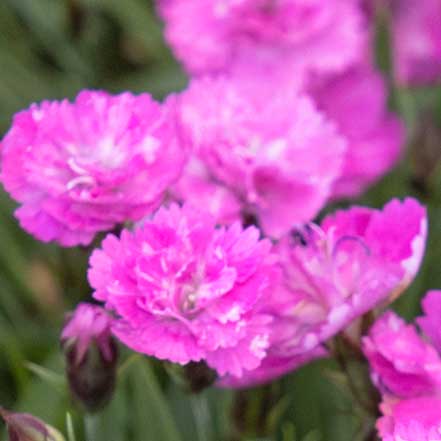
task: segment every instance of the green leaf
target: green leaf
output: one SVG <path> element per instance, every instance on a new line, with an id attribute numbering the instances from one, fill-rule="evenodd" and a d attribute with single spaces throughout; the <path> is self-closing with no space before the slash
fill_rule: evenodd
<path id="1" fill-rule="evenodd" d="M 68 411 L 66 414 L 66 421 L 67 437 L 67 441 L 76 441 L 75 431 L 74 430 L 72 418 L 70 413 Z"/>
<path id="2" fill-rule="evenodd" d="M 166 398 L 159 385 L 152 369 L 149 364 L 148 360 L 144 358 L 136 363 L 131 365 L 130 369 L 131 373 L 129 380 L 131 387 L 132 429 L 133 427 L 133 441 L 182 441 L 174 421 L 174 417 L 170 409 Z"/>

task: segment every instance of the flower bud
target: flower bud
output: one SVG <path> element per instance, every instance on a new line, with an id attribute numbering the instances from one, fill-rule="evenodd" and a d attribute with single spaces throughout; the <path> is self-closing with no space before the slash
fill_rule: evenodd
<path id="1" fill-rule="evenodd" d="M 115 384 L 118 353 L 116 343 L 111 334 L 111 327 L 112 319 L 104 309 L 98 306 L 82 303 L 76 309 L 69 317 L 61 335 L 61 342 L 66 360 L 66 371 L 72 396 L 87 412 L 94 412 L 105 406 L 110 400 L 113 394 Z"/>
<path id="2" fill-rule="evenodd" d="M 202 361 L 200 362 L 191 362 L 183 366 L 176 364 L 166 364 L 165 366 L 171 377 L 175 380 L 177 384 L 188 392 L 197 394 L 214 384 L 217 378 L 216 371 L 208 367 L 208 365 Z"/>
<path id="3" fill-rule="evenodd" d="M 9 437 L 9 441 L 65 441 L 65 439 L 60 432 L 59 432 L 54 428 L 46 424 L 38 418 L 26 413 L 18 413 L 10 412 L 0 407 L 0 415 L 6 423 Z"/>

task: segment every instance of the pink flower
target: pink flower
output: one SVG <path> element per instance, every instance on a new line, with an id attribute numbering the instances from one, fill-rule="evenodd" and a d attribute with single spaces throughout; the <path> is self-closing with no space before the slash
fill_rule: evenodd
<path id="1" fill-rule="evenodd" d="M 215 220 L 210 216 L 187 205 L 181 208 L 173 204 L 169 209 L 161 208 L 154 217 L 132 232 L 123 230 L 120 240 L 111 234 L 104 240 L 101 250 L 97 250 L 91 255 L 89 277 L 90 283 L 95 289 L 95 298 L 102 301 L 119 316 L 113 327 L 113 333 L 125 344 L 136 351 L 181 364 L 203 360 L 221 375 L 241 376 L 244 371 L 257 368 L 267 352 L 271 316 L 261 312 L 261 307 L 277 276 L 274 260 L 270 253 L 271 243 L 266 240 L 259 240 L 259 231 L 253 227 L 243 230 L 238 223 L 228 228 L 215 229 Z"/>
<path id="2" fill-rule="evenodd" d="M 112 319 L 108 313 L 101 307 L 86 303 L 81 303 L 69 317 L 62 331 L 61 340 L 62 344 L 70 349 L 74 348 L 74 355 L 73 360 L 76 365 L 81 364 L 92 344 L 96 345 L 101 356 L 108 362 L 115 358 L 115 349 L 111 334 L 111 327 Z"/>
<path id="3" fill-rule="evenodd" d="M 159 9 L 165 22 L 166 37 L 179 60 L 183 62 L 187 70 L 194 74 L 234 70 L 237 65 L 241 67 L 249 65 L 252 59 L 253 64 L 262 66 L 264 70 L 269 66 L 277 65 L 293 74 L 308 70 L 329 72 L 341 70 L 353 62 L 359 57 L 365 38 L 365 31 L 362 11 L 358 4 L 352 0 L 263 0 L 158 0 Z"/>
<path id="4" fill-rule="evenodd" d="M 347 148 L 341 175 L 333 185 L 333 197 L 358 196 L 364 189 L 390 170 L 396 163 L 399 158 L 404 141 L 404 126 L 395 115 L 389 112 L 387 108 L 387 95 L 386 84 L 380 73 L 368 66 L 351 69 L 340 75 L 329 77 L 314 88 L 313 94 L 318 106 L 337 126 L 347 141 Z M 362 111 L 369 108 L 368 112 Z"/>
<path id="5" fill-rule="evenodd" d="M 253 370 L 245 372 L 242 377 L 225 376 L 218 381 L 217 385 L 224 388 L 246 388 L 258 386 L 275 380 L 280 377 L 297 369 L 308 363 L 326 356 L 326 351 L 320 347 L 315 348 L 307 353 L 288 356 L 282 353 L 278 353 L 278 349 L 277 345 L 270 345 L 268 349 L 268 355 L 265 357 L 260 366 Z"/>
<path id="6" fill-rule="evenodd" d="M 424 316 L 416 321 L 435 345 L 435 346 L 419 335 L 413 325 L 408 325 L 393 312 L 388 312 L 377 321 L 363 340 L 363 349 L 371 368 L 374 382 L 383 394 L 383 402 L 380 408 L 383 414 L 376 424 L 383 441 L 430 441 L 441 440 L 441 348 L 439 344 L 441 317 L 441 291 L 429 291 L 423 302 Z"/>
<path id="7" fill-rule="evenodd" d="M 43 102 L 15 115 L 12 127 L 2 142 L 2 170 L 1 179 L 5 188 L 22 205 L 15 213 L 23 228 L 42 241 L 58 241 L 62 246 L 85 245 L 90 243 L 97 232 L 110 230 L 120 223 L 139 220 L 158 206 L 167 187 L 178 178 L 185 156 L 177 131 L 174 100 L 170 99 L 163 106 L 157 103 L 147 94 L 136 96 L 129 93 L 113 96 L 104 92 L 84 91 L 79 94 L 74 103 L 65 101 Z"/>
<path id="8" fill-rule="evenodd" d="M 430 394 L 441 388 L 441 359 L 435 348 L 421 338 L 413 325 L 408 325 L 393 312 L 388 312 L 376 322 L 369 332 L 369 336 L 363 338 L 363 349 L 371 367 L 373 380 L 382 391 L 403 398 L 408 398 Z M 441 322 L 441 318 L 438 316 L 438 327 Z"/>
<path id="9" fill-rule="evenodd" d="M 422 397 L 404 400 L 398 400 L 388 397 L 384 401 L 381 407 L 384 416 L 377 421 L 377 428 L 383 441 L 437 441 L 441 440 L 441 398 L 437 397 Z"/>
<path id="10" fill-rule="evenodd" d="M 417 323 L 424 333 L 430 340 L 436 350 L 441 354 L 441 290 L 432 290 L 427 293 L 422 302 L 422 305 L 424 316 L 417 318 Z"/>
<path id="11" fill-rule="evenodd" d="M 289 230 L 296 223 L 308 221 L 317 214 L 329 196 L 334 181 L 339 175 L 345 149 L 345 142 L 336 132 L 335 127 L 318 112 L 310 98 L 298 95 L 291 88 L 280 88 L 258 77 L 246 81 L 241 77 L 205 77 L 193 81 L 181 98 L 181 117 L 196 154 L 205 164 L 211 179 L 226 186 L 240 201 L 246 211 L 256 215 L 265 233 L 277 237 Z"/>
<path id="12" fill-rule="evenodd" d="M 182 203 L 185 202 L 196 207 L 200 207 L 205 211 L 209 212 L 216 220 L 218 224 L 228 225 L 241 220 L 242 203 L 236 195 L 226 187 L 211 177 L 204 163 L 194 155 L 188 162 L 178 182 L 172 187 L 171 194 L 175 200 Z"/>
<path id="13" fill-rule="evenodd" d="M 393 200 L 381 210 L 357 207 L 326 217 L 320 226 L 310 225 L 284 238 L 277 247 L 284 271 L 284 291 L 278 293 L 275 311 L 282 311 L 286 322 L 281 332 L 285 333 L 284 351 L 286 355 L 306 352 L 338 333 L 352 321 L 379 305 L 390 302 L 400 294 L 412 280 L 418 269 L 424 252 L 427 224 L 425 209 L 414 199 L 408 198 L 403 201 Z"/>
<path id="14" fill-rule="evenodd" d="M 392 32 L 392 41 L 396 80 L 403 85 L 425 84 L 440 81 L 441 77 L 441 4 L 439 0 L 390 0 L 391 6 Z"/>

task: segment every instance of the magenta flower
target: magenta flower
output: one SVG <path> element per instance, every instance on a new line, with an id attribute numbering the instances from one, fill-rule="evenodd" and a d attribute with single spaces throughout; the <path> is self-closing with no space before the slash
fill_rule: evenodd
<path id="1" fill-rule="evenodd" d="M 136 96 L 129 93 L 113 96 L 104 92 L 84 91 L 79 94 L 74 103 L 65 101 L 43 102 L 15 115 L 12 127 L 2 141 L 2 169 L 1 180 L 5 188 L 22 206 L 15 213 L 23 228 L 43 242 L 57 240 L 62 246 L 85 245 L 90 243 L 97 232 L 110 230 L 120 223 L 138 220 L 156 208 L 161 201 L 163 193 L 179 176 L 185 155 L 177 133 L 174 99 L 170 99 L 164 106 L 157 103 L 147 94 Z"/>
<path id="2" fill-rule="evenodd" d="M 422 307 L 424 315 L 416 320 L 419 326 L 439 353 L 441 354 L 441 291 L 437 290 L 433 290 L 428 292 L 422 301 Z"/>
<path id="3" fill-rule="evenodd" d="M 441 3 L 437 0 L 388 0 L 391 6 L 392 40 L 395 73 L 397 81 L 403 85 L 416 85 L 437 82 L 441 81 Z"/>
<path id="4" fill-rule="evenodd" d="M 203 162 L 194 155 L 189 160 L 179 180 L 171 189 L 171 194 L 176 201 L 182 203 L 186 202 L 191 205 L 201 207 L 212 215 L 216 219 L 216 223 L 224 225 L 228 225 L 242 220 L 242 204 L 239 198 L 231 191 L 212 177 Z"/>
<path id="5" fill-rule="evenodd" d="M 441 304 L 441 291 L 428 291 L 423 301 L 423 308 L 425 315 L 416 320 L 428 339 L 418 333 L 414 325 L 408 325 L 393 312 L 388 312 L 377 321 L 363 340 L 363 349 L 371 368 L 373 381 L 383 394 L 383 402 L 381 408 L 383 415 L 377 422 L 379 433 L 384 441 L 408 440 L 413 441 L 429 441 L 441 439 L 441 348 L 440 344 Z"/>
<path id="6" fill-rule="evenodd" d="M 234 69 L 238 64 L 242 67 L 250 64 L 266 66 L 275 64 L 281 66 L 283 60 L 284 69 L 297 74 L 304 70 L 311 70 L 325 72 L 341 70 L 352 63 L 359 57 L 365 38 L 363 16 L 360 6 L 352 0 L 309 0 L 213 0 L 158 0 L 159 10 L 165 22 L 166 37 L 177 57 L 191 73 L 196 74 Z"/>
<path id="7" fill-rule="evenodd" d="M 298 96 L 293 89 L 273 87 L 259 77 L 252 79 L 217 77 L 205 77 L 194 81 L 181 98 L 181 117 L 196 154 L 205 164 L 211 179 L 226 186 L 241 202 L 245 211 L 256 215 L 263 230 L 268 234 L 276 237 L 286 232 L 296 223 L 309 221 L 321 209 L 328 197 L 335 179 L 339 176 L 345 149 L 345 141 L 337 133 L 333 124 L 317 111 L 312 101 L 306 97 Z"/>
<path id="8" fill-rule="evenodd" d="M 410 399 L 397 401 L 397 400 L 389 398 L 382 403 L 381 408 L 384 415 L 377 422 L 377 428 L 383 441 L 436 441 L 441 440 L 441 398 L 437 397 L 421 397 Z"/>
<path id="9" fill-rule="evenodd" d="M 441 359 L 434 347 L 420 337 L 413 325 L 408 325 L 393 312 L 389 312 L 375 322 L 368 335 L 363 340 L 363 349 L 371 367 L 373 381 L 384 394 L 391 394 L 403 398 L 410 398 L 434 393 L 437 389 L 441 389 Z M 441 321 L 438 316 L 438 324 Z"/>
<path id="10" fill-rule="evenodd" d="M 95 289 L 95 298 L 102 301 L 119 316 L 113 327 L 113 333 L 125 344 L 136 351 L 181 364 L 203 360 L 221 375 L 241 376 L 245 370 L 255 369 L 265 356 L 269 337 L 271 316 L 261 312 L 263 302 L 270 291 L 277 275 L 274 258 L 270 253 L 271 243 L 266 240 L 259 240 L 259 231 L 253 227 L 243 230 L 238 223 L 228 228 L 215 229 L 215 220 L 210 216 L 187 205 L 181 208 L 173 204 L 169 209 L 161 208 L 154 217 L 132 232 L 124 230 L 120 239 L 110 234 L 104 241 L 101 250 L 97 250 L 91 255 L 89 277 L 90 283 Z"/>
<path id="11" fill-rule="evenodd" d="M 418 269 L 424 252 L 427 224 L 426 211 L 416 200 L 409 198 L 403 201 L 393 200 L 381 210 L 357 207 L 326 217 L 320 226 L 310 225 L 284 238 L 277 247 L 284 271 L 284 290 L 277 294 L 274 310 L 282 313 L 286 322 L 282 331 L 286 338 L 278 351 L 284 351 L 285 355 L 303 353 L 312 349 L 345 328 L 349 323 L 379 305 L 388 303 L 398 296 L 412 280 Z"/>
<path id="12" fill-rule="evenodd" d="M 283 347 L 276 344 L 270 344 L 268 348 L 268 354 L 263 360 L 260 366 L 253 370 L 245 372 L 242 377 L 236 377 L 228 375 L 220 379 L 217 383 L 218 387 L 229 388 L 248 388 L 258 386 L 275 380 L 295 370 L 312 361 L 325 357 L 327 353 L 323 348 L 319 347 L 305 353 L 291 356 L 287 356 L 283 353 L 278 351 Z"/>
<path id="13" fill-rule="evenodd" d="M 357 196 L 368 186 L 388 172 L 396 163 L 399 158 L 404 142 L 404 126 L 395 115 L 389 112 L 387 108 L 387 93 L 385 81 L 380 74 L 370 67 L 365 66 L 351 69 L 343 74 L 322 80 L 313 90 L 313 94 L 318 106 L 337 126 L 347 141 L 347 148 L 341 175 L 336 181 L 333 187 L 333 197 Z M 370 112 L 363 112 L 367 107 Z"/>

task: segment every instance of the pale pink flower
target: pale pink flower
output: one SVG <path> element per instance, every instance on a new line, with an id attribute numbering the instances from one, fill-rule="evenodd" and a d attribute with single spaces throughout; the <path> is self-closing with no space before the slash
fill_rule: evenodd
<path id="1" fill-rule="evenodd" d="M 11 128 L 2 141 L 2 167 L 1 180 L 5 188 L 22 206 L 15 213 L 23 228 L 42 241 L 58 241 L 62 246 L 85 245 L 90 243 L 97 232 L 110 230 L 122 222 L 138 220 L 156 208 L 161 201 L 164 192 L 178 177 L 186 156 L 178 135 L 173 96 L 163 105 L 156 102 L 147 94 L 136 96 L 128 93 L 112 96 L 104 92 L 92 91 L 82 91 L 73 104 L 68 101 L 45 101 L 17 114 Z"/>
<path id="2" fill-rule="evenodd" d="M 437 82 L 441 82 L 441 2 L 437 0 L 389 0 L 388 2 L 391 6 L 392 51 L 396 78 L 401 85 L 416 85 Z"/>
<path id="3" fill-rule="evenodd" d="M 377 428 L 382 441 L 441 441 L 441 397 L 421 397 L 403 400 L 397 400 L 390 397 L 386 397 L 381 405 L 381 409 L 384 416 L 377 421 Z"/>
<path id="4" fill-rule="evenodd" d="M 347 139 L 347 147 L 343 166 L 340 177 L 335 182 L 333 188 L 333 197 L 357 196 L 370 185 L 387 173 L 396 163 L 399 158 L 404 142 L 404 126 L 396 115 L 388 111 L 387 104 L 387 90 L 385 82 L 380 73 L 366 65 L 353 68 L 340 75 L 327 77 L 313 87 L 312 94 L 316 101 L 318 108 L 324 112 L 337 126 L 341 134 Z"/>
<path id="5" fill-rule="evenodd" d="M 89 280 L 95 290 L 95 298 L 102 301 L 120 317 L 113 325 L 113 333 L 125 344 L 136 351 L 181 364 L 203 360 L 221 375 L 241 376 L 244 371 L 255 369 L 266 355 L 269 339 L 271 316 L 262 312 L 262 305 L 276 280 L 277 275 L 274 258 L 270 253 L 271 243 L 266 240 L 259 240 L 259 231 L 253 227 L 243 230 L 238 223 L 228 228 L 215 229 L 215 220 L 210 215 L 186 205 L 182 208 L 172 205 L 169 209 L 161 208 L 151 220 L 147 220 L 133 232 L 123 230 L 120 239 L 110 234 L 103 242 L 102 248 L 91 254 Z"/>
<path id="6" fill-rule="evenodd" d="M 284 286 L 277 296 L 274 310 L 282 313 L 286 321 L 282 331 L 285 335 L 284 350 L 286 354 L 302 353 L 312 349 L 345 328 L 352 321 L 379 305 L 388 303 L 398 296 L 413 279 L 419 267 L 424 252 L 427 224 L 426 211 L 416 200 L 409 198 L 402 201 L 392 200 L 381 210 L 358 207 L 339 211 L 325 218 L 320 227 L 312 224 L 285 237 L 277 246 L 284 271 Z"/>
<path id="7" fill-rule="evenodd" d="M 346 146 L 343 138 L 339 136 L 333 124 L 317 111 L 312 101 L 304 96 L 298 96 L 292 88 L 282 88 L 259 77 L 246 80 L 241 77 L 204 77 L 193 81 L 188 90 L 181 95 L 181 116 L 183 125 L 198 158 L 204 162 L 211 179 L 226 186 L 241 203 L 245 211 L 256 215 L 260 225 L 266 234 L 277 237 L 289 230 L 294 224 L 309 221 L 316 215 L 329 197 L 334 180 L 339 176 Z"/>
<path id="8" fill-rule="evenodd" d="M 359 3 L 352 0 L 242 0 L 157 0 L 159 10 L 165 22 L 166 37 L 177 57 L 185 66 L 187 70 L 194 74 L 232 70 L 238 65 L 242 67 L 252 63 L 265 69 L 276 64 L 291 74 L 301 75 L 301 71 L 338 71 L 353 63 L 359 56 L 366 37 L 363 14 Z"/>

